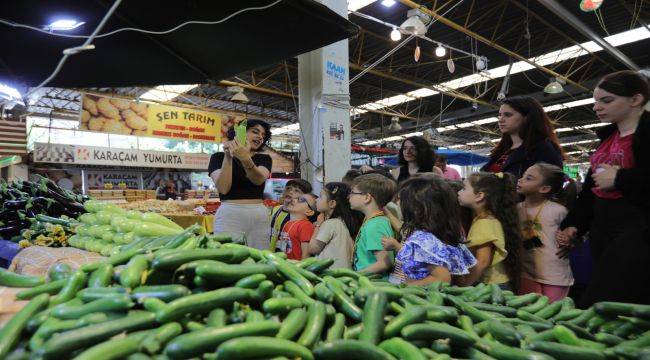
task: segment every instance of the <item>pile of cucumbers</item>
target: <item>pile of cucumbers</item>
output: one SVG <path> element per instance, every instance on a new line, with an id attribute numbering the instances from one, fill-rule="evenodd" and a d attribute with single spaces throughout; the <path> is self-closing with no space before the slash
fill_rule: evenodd
<path id="1" fill-rule="evenodd" d="M 282 254 L 258 250 L 213 238 L 209 248 L 178 249 L 161 247 L 120 252 L 99 263 L 87 264 L 60 280 L 43 283 L 43 279 L 13 278 L 13 286 L 32 286 L 16 296 L 30 302 L 0 330 L 0 359 L 217 359 L 221 360 L 269 358 L 341 360 L 346 359 L 403 359 L 412 360 L 441 359 L 650 359 L 650 306 L 619 303 L 599 303 L 586 310 L 576 309 L 569 298 L 550 304 L 548 298 L 535 294 L 517 296 L 496 286 L 458 287 L 436 282 L 427 287 L 393 285 L 377 276 L 364 276 L 349 269 L 329 269 L 334 261 L 311 258 L 298 262 L 290 261 Z M 20 275 L 0 273 L 0 278 Z"/>

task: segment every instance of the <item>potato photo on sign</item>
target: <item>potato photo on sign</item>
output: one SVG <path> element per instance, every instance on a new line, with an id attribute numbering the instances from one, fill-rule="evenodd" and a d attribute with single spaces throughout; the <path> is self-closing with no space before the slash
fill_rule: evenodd
<path id="1" fill-rule="evenodd" d="M 147 130 L 147 121 L 141 117 L 131 110 L 125 110 L 121 113 L 127 125 L 132 129 L 139 130 Z"/>
<path id="2" fill-rule="evenodd" d="M 101 131 L 104 125 L 104 122 L 109 119 L 102 117 L 94 117 L 89 120 L 88 125 L 88 129 L 94 131 Z"/>
<path id="3" fill-rule="evenodd" d="M 90 121 L 91 116 L 90 112 L 86 110 L 82 110 L 81 117 L 81 123 L 88 123 L 89 119 Z"/>
<path id="4" fill-rule="evenodd" d="M 145 103 L 139 103 L 131 102 L 130 105 L 131 110 L 132 110 L 137 114 L 142 117 L 146 117 L 148 108 L 148 105 Z"/>
<path id="5" fill-rule="evenodd" d="M 119 119 L 120 117 L 119 109 L 112 104 L 109 99 L 105 98 L 100 98 L 97 102 L 97 108 L 101 114 L 108 118 L 115 119 Z"/>
<path id="6" fill-rule="evenodd" d="M 120 110 L 125 110 L 130 108 L 130 101 L 123 99 L 112 98 L 110 101 L 112 104 Z"/>
<path id="7" fill-rule="evenodd" d="M 94 116 L 98 116 L 99 112 L 95 100 L 91 98 L 88 96 L 84 96 L 83 98 L 82 105 L 83 109 L 87 110 L 90 114 Z"/>

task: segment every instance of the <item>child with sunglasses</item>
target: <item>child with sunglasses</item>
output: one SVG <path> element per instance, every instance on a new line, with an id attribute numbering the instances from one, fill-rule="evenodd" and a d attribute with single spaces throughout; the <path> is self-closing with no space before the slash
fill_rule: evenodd
<path id="1" fill-rule="evenodd" d="M 305 194 L 301 196 L 293 199 L 285 208 L 291 219 L 283 226 L 277 245 L 278 248 L 286 253 L 288 259 L 299 260 L 309 257 L 309 244 L 314 232 L 314 228 L 313 223 L 317 217 L 316 204 L 317 196 L 313 194 Z"/>

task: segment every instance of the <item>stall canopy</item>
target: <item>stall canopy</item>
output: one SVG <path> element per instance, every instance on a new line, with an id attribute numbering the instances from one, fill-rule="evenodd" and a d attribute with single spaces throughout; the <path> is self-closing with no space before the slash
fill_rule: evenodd
<path id="1" fill-rule="evenodd" d="M 159 35 L 133 31 L 123 31 L 109 36 L 97 38 L 93 43 L 97 48 L 71 56 L 59 74 L 47 85 L 59 87 L 94 87 L 149 86 L 164 84 L 192 84 L 224 79 L 242 72 L 298 55 L 355 35 L 359 28 L 323 5 L 311 0 L 258 0 L 236 1 L 192 0 L 159 1 L 149 0 L 124 0 L 102 29 L 101 34 L 128 27 L 156 31 L 168 30 L 188 21 L 215 22 L 244 9 L 254 7 L 269 7 L 265 9 L 244 11 L 219 24 L 189 24 L 167 34 Z M 4 45 L 0 56 L 0 80 L 16 85 L 35 86 L 49 76 L 61 58 L 63 49 L 80 46 L 86 39 L 55 36 L 30 29 L 12 26 L 2 22 L 0 26 L 0 42 Z M 0 18 L 4 21 L 29 25 L 40 28 L 59 19 L 72 19 L 86 23 L 75 29 L 56 33 L 71 35 L 89 35 L 108 11 L 114 1 L 100 0 L 89 1 L 67 0 L 22 0 L 0 2 Z"/>
<path id="2" fill-rule="evenodd" d="M 436 155 L 444 155 L 447 159 L 447 163 L 455 165 L 464 166 L 480 165 L 488 161 L 487 157 L 476 154 L 469 152 L 455 150 L 449 149 L 436 149 Z M 396 155 L 395 157 L 385 160 L 383 164 L 389 165 L 398 166 L 398 159 Z"/>

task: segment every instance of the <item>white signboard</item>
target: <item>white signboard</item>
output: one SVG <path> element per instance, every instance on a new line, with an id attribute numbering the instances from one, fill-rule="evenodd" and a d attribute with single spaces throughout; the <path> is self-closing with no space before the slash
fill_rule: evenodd
<path id="1" fill-rule="evenodd" d="M 36 143 L 34 151 L 34 162 L 61 163 L 85 165 L 92 165 L 163 168 L 188 169 L 194 169 L 207 170 L 210 158 L 210 154 L 201 154 L 166 152 L 110 148 L 58 144 Z"/>

